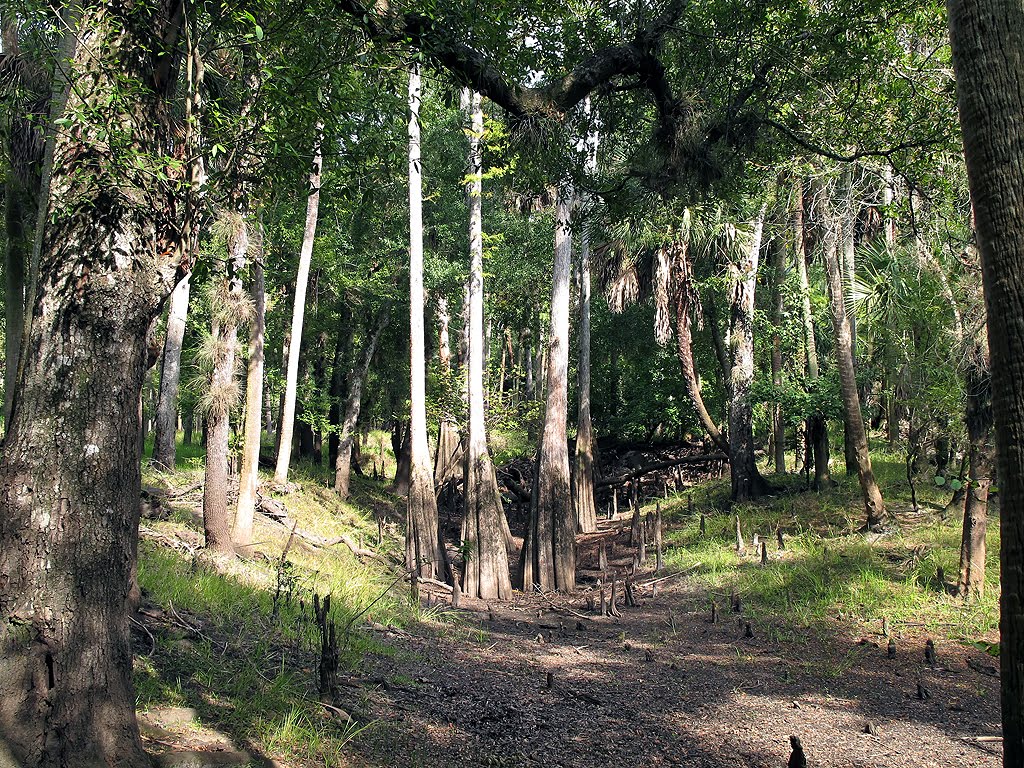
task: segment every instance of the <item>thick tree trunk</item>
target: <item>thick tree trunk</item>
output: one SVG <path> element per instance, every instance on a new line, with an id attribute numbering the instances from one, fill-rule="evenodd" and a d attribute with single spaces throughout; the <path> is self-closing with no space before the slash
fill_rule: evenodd
<path id="1" fill-rule="evenodd" d="M 358 363 L 353 366 L 348 378 L 347 393 L 344 416 L 340 429 L 338 450 L 335 462 L 335 490 L 342 499 L 348 499 L 350 492 L 350 476 L 353 459 L 353 448 L 357 435 L 356 428 L 361 410 L 362 388 L 380 337 L 390 320 L 390 309 L 386 308 L 381 310 L 369 337 L 365 341 Z"/>
<path id="2" fill-rule="evenodd" d="M 187 318 L 191 281 L 191 273 L 180 280 L 171 295 L 169 302 L 167 328 L 161 363 L 161 374 L 152 463 L 159 468 L 173 470 L 176 462 L 176 438 L 178 418 L 178 397 L 181 369 L 180 363 Z"/>
<path id="3" fill-rule="evenodd" d="M 580 318 L 579 339 L 578 387 L 578 408 L 575 456 L 574 491 L 578 529 L 582 532 L 592 532 L 597 530 L 597 516 L 594 492 L 594 436 L 591 415 L 591 282 L 589 233 L 585 228 L 581 235 L 579 274 L 580 278 L 579 307 Z"/>
<path id="4" fill-rule="evenodd" d="M 279 423 L 278 448 L 274 478 L 274 482 L 280 484 L 287 483 L 292 447 L 292 435 L 294 427 L 299 365 L 307 286 L 318 217 L 323 159 L 322 147 L 323 129 L 319 123 L 315 129 L 312 165 L 309 176 L 309 188 L 305 223 L 295 290 L 291 328 L 282 416 Z"/>
<path id="5" fill-rule="evenodd" d="M 569 290 L 571 259 L 571 210 L 570 191 L 562 189 L 559 194 L 556 209 L 554 260 L 549 346 L 550 354 L 547 368 L 545 417 L 529 523 L 523 550 L 523 590 L 531 590 L 572 592 L 575 588 L 575 543 L 576 523 L 570 486 L 569 465 L 566 437 L 568 372 Z"/>
<path id="6" fill-rule="evenodd" d="M 247 320 L 250 307 L 243 293 L 240 275 L 245 265 L 249 239 L 245 221 L 241 216 L 231 215 L 228 241 L 229 259 L 229 273 L 222 281 L 214 297 L 210 353 L 212 368 L 206 402 L 207 436 L 203 501 L 203 514 L 206 548 L 224 554 L 234 554 L 231 538 L 231 519 L 228 509 L 228 493 L 230 417 L 239 395 L 236 368 L 239 326 Z"/>
<path id="7" fill-rule="evenodd" d="M 967 400 L 966 419 L 969 442 L 969 477 L 964 514 L 958 585 L 958 594 L 968 600 L 984 595 L 985 577 L 987 517 L 987 503 L 992 476 L 993 458 L 991 445 L 992 417 L 992 392 L 991 375 L 988 369 L 988 349 L 981 339 L 969 355 L 966 379 Z"/>
<path id="8" fill-rule="evenodd" d="M 469 407 L 468 435 L 463 467 L 464 474 L 463 539 L 467 546 L 463 590 L 470 597 L 504 600 L 511 599 L 512 590 L 508 559 L 505 516 L 495 470 L 488 452 L 484 408 L 483 357 L 483 309 L 484 301 L 482 223 L 482 155 L 483 115 L 480 95 L 474 92 L 469 100 L 471 114 L 468 183 L 470 262 L 468 301 L 469 309 L 467 391 Z"/>
<path id="9" fill-rule="evenodd" d="M 410 394 L 411 399 L 409 486 L 407 510 L 406 553 L 406 567 L 423 578 L 436 578 L 444 572 L 444 557 L 439 540 L 439 521 L 431 467 L 426 424 L 424 296 L 423 276 L 422 181 L 419 114 L 421 99 L 421 80 L 418 64 L 412 64 L 409 76 L 409 198 L 410 220 Z"/>
<path id="10" fill-rule="evenodd" d="M 757 468 L 753 432 L 753 408 L 750 391 L 754 376 L 754 297 L 764 221 L 764 209 L 753 224 L 749 243 L 741 260 L 730 265 L 730 278 L 731 286 L 729 348 L 731 352 L 731 402 L 729 410 L 729 438 L 732 493 L 732 500 L 740 502 L 761 497 L 768 489 Z"/>
<path id="11" fill-rule="evenodd" d="M 674 259 L 675 323 L 678 359 L 686 392 L 705 432 L 719 449 L 728 454 L 730 449 L 729 442 L 712 419 L 703 400 L 693 358 L 690 307 L 693 296 L 691 285 L 692 277 L 689 252 L 686 244 L 679 243 L 674 245 Z M 617 369 L 613 359 L 613 372 Z"/>
<path id="12" fill-rule="evenodd" d="M 840 378 L 840 385 L 846 431 L 855 451 L 856 468 L 863 495 L 867 529 L 874 529 L 885 523 L 886 513 L 883 499 L 873 472 L 864 422 L 861 411 L 852 352 L 852 342 L 843 288 L 842 270 L 839 260 L 836 223 L 831 214 L 827 189 L 822 192 L 819 202 L 821 207 L 824 232 L 823 250 L 832 312 L 837 365 Z"/>
<path id="13" fill-rule="evenodd" d="M 239 483 L 239 490 L 232 537 L 236 547 L 248 547 L 252 542 L 253 523 L 258 485 L 259 454 L 261 445 L 265 356 L 264 345 L 266 304 L 262 241 L 262 232 L 258 227 L 254 234 L 259 246 L 251 264 L 252 287 L 251 292 L 254 308 L 249 337 L 244 424 L 244 438 Z"/>
<path id="14" fill-rule="evenodd" d="M 435 485 L 439 486 L 457 474 L 462 460 L 462 450 L 457 421 L 452 413 L 444 412 L 440 418 L 437 448 L 435 456 L 434 475 Z M 438 359 L 441 377 L 446 384 L 452 381 L 452 370 L 450 336 L 450 317 L 447 300 L 440 296 L 437 301 L 437 317 L 439 325 L 438 338 Z"/>
<path id="15" fill-rule="evenodd" d="M 0 459 L 0 713 L 0 763 L 28 768 L 142 768 L 151 764 L 143 751 L 135 718 L 127 598 L 136 548 L 140 485 L 138 402 L 146 359 L 146 332 L 179 277 L 181 220 L 171 219 L 170 212 L 188 210 L 188 199 L 174 198 L 184 180 L 155 181 L 149 169 L 114 156 L 107 130 L 131 131 L 130 140 L 147 149 L 173 146 L 165 97 L 170 61 L 166 51 L 181 22 L 180 7 L 172 3 L 126 7 L 116 4 L 84 3 L 67 22 L 77 46 L 68 60 L 73 88 L 64 108 L 53 113 L 69 121 L 54 137 L 52 178 L 40 217 L 38 277 L 20 378 Z M 102 125 L 89 124 L 86 117 L 107 109 Z"/>
<path id="16" fill-rule="evenodd" d="M 1016 53 L 1024 49 L 1024 6 L 1004 0 L 950 0 L 948 4 L 952 47 L 967 167 L 980 249 L 987 310 L 1000 493 L 1001 568 L 1000 675 L 1002 714 L 1003 759 L 1005 767 L 1024 765 L 1024 618 L 1024 388 L 1024 219 L 1024 163 L 1020 149 L 1024 131 L 1024 60 Z"/>

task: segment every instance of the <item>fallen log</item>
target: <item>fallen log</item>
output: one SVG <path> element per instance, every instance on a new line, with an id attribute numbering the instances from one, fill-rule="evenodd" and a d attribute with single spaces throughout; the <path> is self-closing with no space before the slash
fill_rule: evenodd
<path id="1" fill-rule="evenodd" d="M 688 464 L 701 464 L 719 461 L 728 461 L 728 456 L 723 453 L 715 453 L 686 456 L 654 463 L 640 467 L 628 473 L 619 476 L 600 480 L 595 483 L 596 488 L 619 486 L 648 474 L 665 469 Z"/>

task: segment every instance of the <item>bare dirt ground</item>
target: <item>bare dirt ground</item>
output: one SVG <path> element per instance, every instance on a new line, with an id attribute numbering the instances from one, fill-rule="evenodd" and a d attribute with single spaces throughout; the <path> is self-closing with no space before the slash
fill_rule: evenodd
<path id="1" fill-rule="evenodd" d="M 955 642 L 936 642 L 936 665 L 925 663 L 925 637 L 900 636 L 895 658 L 890 658 L 882 635 L 856 636 L 839 623 L 827 631 L 781 632 L 753 624 L 753 637 L 745 637 L 745 621 L 729 612 L 712 625 L 704 600 L 681 579 L 662 581 L 653 597 L 649 586 L 637 607 L 621 608 L 622 618 L 582 616 L 585 600 L 530 595 L 505 606 L 470 605 L 469 629 L 409 634 L 378 631 L 399 653 L 368 658 L 362 676 L 396 682 L 366 692 L 361 704 L 377 721 L 354 744 L 359 760 L 367 766 L 615 766 L 619 768 L 670 765 L 713 768 L 786 766 L 790 754 L 790 734 L 800 737 L 809 765 L 876 768 L 1000 766 L 997 661 Z"/>

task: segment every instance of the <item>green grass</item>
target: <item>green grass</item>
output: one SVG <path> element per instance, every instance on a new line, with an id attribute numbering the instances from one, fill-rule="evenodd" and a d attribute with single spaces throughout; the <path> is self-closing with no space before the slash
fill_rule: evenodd
<path id="1" fill-rule="evenodd" d="M 693 516 L 685 493 L 663 504 L 670 527 L 666 567 L 692 571 L 692 581 L 726 609 L 733 589 L 740 595 L 747 614 L 794 627 L 822 627 L 836 620 L 852 622 L 856 631 L 877 632 L 884 616 L 897 631 L 936 633 L 971 641 L 995 632 L 998 624 L 998 520 L 991 510 L 987 542 L 986 597 L 971 605 L 950 594 L 936 581 L 937 567 L 942 566 L 947 582 L 955 580 L 958 571 L 961 519 L 944 519 L 940 513 L 950 493 L 935 486 L 930 476 L 920 478 L 917 491 L 920 508 L 932 511 L 911 524 L 893 525 L 887 534 L 871 542 L 859 531 L 864 517 L 857 480 L 838 473 L 838 487 L 822 493 L 796 491 L 803 483 L 793 476 L 782 479 L 783 493 L 762 502 L 740 505 L 728 512 L 728 481 L 714 481 L 692 490 Z M 898 513 L 909 509 L 909 492 L 901 457 L 875 456 L 875 468 L 888 506 Z M 767 541 L 770 562 L 765 567 L 750 549 L 754 532 Z M 733 513 L 739 513 L 748 550 L 745 558 L 736 553 Z M 786 550 L 778 553 L 775 532 L 780 526 L 784 533 Z M 706 514 L 707 537 L 699 535 L 699 515 Z"/>
<path id="2" fill-rule="evenodd" d="M 151 627 L 153 637 L 140 640 L 135 678 L 139 711 L 166 706 L 194 707 L 201 721 L 230 736 L 237 745 L 282 759 L 320 765 L 341 765 L 346 744 L 362 729 L 332 717 L 319 702 L 316 688 L 319 635 L 311 614 L 312 593 L 331 595 L 333 616 L 338 629 L 342 671 L 356 669 L 368 653 L 387 654 L 395 652 L 357 627 L 367 620 L 398 627 L 426 617 L 410 601 L 399 570 L 377 562 L 360 562 L 344 545 L 316 549 L 299 540 L 293 540 L 284 570 L 280 564 L 289 531 L 262 518 L 257 522 L 255 557 L 231 563 L 212 561 L 197 551 L 166 546 L 166 540 L 201 541 L 201 526 L 196 510 L 183 503 L 164 521 L 144 521 L 162 540 L 142 539 L 139 550 L 139 579 L 147 604 L 158 606 L 164 613 Z M 370 479 L 356 478 L 352 503 L 344 503 L 318 481 L 320 468 L 299 466 L 291 474 L 300 491 L 280 497 L 301 528 L 325 537 L 346 534 L 398 559 L 399 545 L 396 500 Z M 144 469 L 146 483 L 185 488 L 202 477 L 201 469 L 187 466 L 173 475 Z M 391 520 L 382 544 L 378 548 L 376 514 Z M 358 715 L 359 698 L 338 705 Z"/>

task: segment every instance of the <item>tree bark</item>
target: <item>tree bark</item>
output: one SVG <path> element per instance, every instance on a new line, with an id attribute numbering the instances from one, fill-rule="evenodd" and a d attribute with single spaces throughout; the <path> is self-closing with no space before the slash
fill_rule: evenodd
<path id="1" fill-rule="evenodd" d="M 21 185 L 12 179 L 6 181 L 4 193 L 6 241 L 4 268 L 5 292 L 5 359 L 3 417 L 5 427 L 10 421 L 10 413 L 18 375 L 20 350 L 22 345 L 25 317 L 26 272 L 30 256 L 25 224 L 28 212 L 24 203 Z"/>
<path id="2" fill-rule="evenodd" d="M 771 252 L 774 260 L 773 303 L 772 319 L 775 330 L 773 334 L 771 366 L 773 386 L 779 391 L 782 386 L 782 368 L 783 364 L 781 330 L 783 326 L 784 302 L 782 289 L 785 281 L 785 257 L 783 245 L 778 238 L 773 238 L 771 245 Z M 785 448 L 786 444 L 784 417 L 781 402 L 776 402 L 772 408 L 772 421 L 775 474 L 786 474 Z"/>
<path id="3" fill-rule="evenodd" d="M 594 462 L 594 436 L 591 415 L 591 282 L 589 233 L 585 226 L 581 235 L 580 256 L 580 279 L 579 310 L 580 316 L 578 378 L 578 408 L 575 456 L 574 491 L 578 529 L 583 533 L 597 531 L 597 516 L 594 492 L 595 473 Z"/>
<path id="4" fill-rule="evenodd" d="M 842 267 L 839 261 L 837 223 L 831 214 L 828 190 L 823 190 L 819 202 L 822 212 L 822 222 L 824 231 L 823 248 L 832 314 L 837 366 L 839 372 L 845 429 L 855 451 L 856 467 L 865 505 L 867 529 L 876 529 L 886 521 L 886 511 L 882 496 L 873 472 L 864 422 L 861 410 L 853 359 L 851 334 L 843 287 Z"/>
<path id="5" fill-rule="evenodd" d="M 335 465 L 334 489 L 342 499 L 348 499 L 350 492 L 350 477 L 355 439 L 357 435 L 356 428 L 361 410 L 362 388 L 380 337 L 390 320 L 390 308 L 386 307 L 380 311 L 370 335 L 365 342 L 358 363 L 353 366 L 348 378 L 347 393 L 344 417 L 340 428 L 339 443 Z"/>
<path id="6" fill-rule="evenodd" d="M 819 365 L 810 300 L 810 290 L 807 272 L 804 225 L 805 225 L 803 180 L 797 179 L 794 183 L 794 204 L 792 218 L 792 233 L 794 253 L 794 260 L 797 270 L 800 287 L 802 316 L 804 336 L 804 351 L 807 368 L 807 379 L 814 388 L 819 377 Z M 813 487 L 819 490 L 831 487 L 829 463 L 830 459 L 828 428 L 823 414 L 817 412 L 808 417 L 806 425 L 806 435 L 812 451 L 815 475 Z"/>
<path id="7" fill-rule="evenodd" d="M 176 439 L 178 416 L 178 396 L 181 370 L 180 363 L 187 318 L 191 281 L 191 273 L 184 276 L 172 292 L 169 302 L 166 336 L 162 356 L 160 386 L 157 409 L 153 456 L 153 464 L 159 468 L 173 471 L 176 461 Z"/>
<path id="8" fill-rule="evenodd" d="M 455 476 L 462 461 L 462 451 L 457 422 L 454 415 L 445 411 L 440 418 L 437 448 L 435 456 L 434 481 L 436 486 L 440 486 L 450 478 Z M 440 296 L 437 301 L 437 316 L 439 325 L 438 340 L 438 359 L 441 376 L 446 385 L 452 380 L 452 370 L 450 336 L 450 317 L 447 300 Z"/>
<path id="9" fill-rule="evenodd" d="M 0 715 L 0 762 L 31 768 L 91 768 L 112 765 L 128 768 L 148 766 L 135 719 L 127 598 L 137 539 L 140 484 L 138 403 L 146 358 L 146 332 L 188 262 L 178 242 L 191 203 L 180 195 L 187 169 L 165 182 L 154 179 L 148 168 L 113 154 L 122 142 L 108 140 L 108 130 L 125 131 L 133 146 L 151 149 L 174 146 L 167 96 L 170 52 L 181 22 L 180 6 L 172 2 L 132 6 L 89 2 L 64 18 L 75 46 L 64 63 L 74 84 L 64 108 L 51 113 L 68 121 L 54 137 L 52 172 L 39 217 L 38 281 L 32 295 L 32 314 L 0 463 Z M 102 125 L 87 120 L 105 109 Z"/>
<path id="10" fill-rule="evenodd" d="M 677 353 L 683 380 L 688 396 L 704 430 L 716 447 L 728 454 L 730 449 L 729 441 L 722 433 L 708 412 L 702 397 L 693 357 L 690 308 L 693 297 L 691 286 L 692 276 L 688 246 L 683 243 L 678 243 L 673 246 L 674 256 L 675 325 L 676 329 Z"/>
<path id="11" fill-rule="evenodd" d="M 570 486 L 568 451 L 566 440 L 569 310 L 569 289 L 571 258 L 571 191 L 564 189 L 559 192 L 556 209 L 553 280 L 550 317 L 549 358 L 547 367 L 545 416 L 529 524 L 524 543 L 523 562 L 523 590 L 531 590 L 572 592 L 575 588 L 575 543 L 576 523 Z"/>
<path id="12" fill-rule="evenodd" d="M 841 231 L 842 237 L 842 257 L 840 261 L 842 277 L 843 296 L 850 333 L 851 355 L 856 368 L 857 354 L 857 342 L 856 315 L 853 292 L 855 275 L 856 253 L 855 225 L 857 216 L 853 171 L 850 167 L 844 169 Z M 848 426 L 844 419 L 844 460 L 847 476 L 851 476 L 858 471 L 856 436 L 851 434 Z"/>
<path id="13" fill-rule="evenodd" d="M 1002 714 L 1003 760 L 1005 767 L 1024 765 L 1024 613 L 1024 388 L 1019 384 L 1024 376 L 1024 236 L 1024 162 L 1020 148 L 1024 130 L 1024 60 L 1016 53 L 1024 49 L 1024 9 L 1019 3 L 1002 0 L 948 0 L 949 19 L 961 125 L 981 257 L 987 311 L 1000 491 L 1001 570 L 1000 675 Z"/>
<path id="14" fill-rule="evenodd" d="M 985 579 L 987 517 L 987 504 L 994 460 L 991 447 L 992 415 L 992 390 L 991 375 L 988 368 L 988 349 L 983 339 L 978 339 L 968 355 L 966 378 L 967 401 L 966 420 L 969 442 L 969 480 L 965 503 L 958 584 L 958 594 L 966 599 L 979 598 L 984 594 Z"/>
<path id="15" fill-rule="evenodd" d="M 342 297 L 339 308 L 339 320 L 332 362 L 332 372 L 330 386 L 330 397 L 331 401 L 328 418 L 331 429 L 328 441 L 328 452 L 329 466 L 336 467 L 341 427 L 344 416 L 343 406 L 347 400 L 346 380 L 353 362 L 352 355 L 353 337 L 354 331 L 351 312 L 344 297 Z"/>
<path id="16" fill-rule="evenodd" d="M 412 64 L 409 75 L 409 97 L 410 115 L 408 127 L 409 151 L 410 267 L 410 389 L 411 394 L 409 487 L 407 508 L 406 567 L 423 578 L 436 578 L 443 573 L 444 556 L 439 543 L 439 521 L 430 460 L 426 423 L 424 298 L 423 273 L 422 182 L 419 115 L 421 99 L 421 79 L 418 64 Z"/>
<path id="17" fill-rule="evenodd" d="M 221 279 L 213 301 L 210 357 L 212 365 L 208 392 L 205 399 L 207 432 L 203 502 L 203 516 L 206 547 L 221 554 L 234 555 L 231 537 L 231 520 L 228 509 L 228 492 L 230 416 L 239 396 L 236 369 L 239 326 L 248 319 L 248 299 L 244 296 L 240 276 L 246 262 L 249 239 L 244 218 L 239 215 L 229 215 L 228 249 L 229 253 L 228 275 Z"/>
<path id="18" fill-rule="evenodd" d="M 484 129 L 480 95 L 472 93 L 469 102 L 471 121 L 469 133 L 469 178 L 468 183 L 470 262 L 468 299 L 469 315 L 467 362 L 467 392 L 469 407 L 468 439 L 464 457 L 463 540 L 467 546 L 463 590 L 470 597 L 504 600 L 511 599 L 512 591 L 508 560 L 505 516 L 495 470 L 488 451 L 484 408 L 483 356 L 483 312 L 484 306 L 482 222 L 482 138 Z"/>
<path id="19" fill-rule="evenodd" d="M 309 188 L 305 223 L 295 290 L 290 336 L 284 400 L 278 435 L 278 450 L 274 478 L 274 482 L 280 484 L 287 483 L 291 455 L 295 415 L 299 361 L 301 352 L 306 293 L 313 248 L 316 234 L 323 160 L 322 146 L 323 138 L 323 126 L 319 123 L 315 128 L 312 165 L 309 176 Z"/>
<path id="20" fill-rule="evenodd" d="M 732 501 L 741 502 L 760 497 L 768 490 L 757 468 L 753 432 L 753 408 L 750 392 L 754 376 L 754 297 L 764 221 L 764 208 L 753 224 L 748 246 L 740 260 L 730 265 L 731 288 L 729 346 L 731 353 L 731 404 L 729 410 L 729 449 L 731 471 Z"/>
<path id="21" fill-rule="evenodd" d="M 258 474 L 262 429 L 265 353 L 264 347 L 266 306 L 262 240 L 262 232 L 257 224 L 254 239 L 258 245 L 250 269 L 252 280 L 251 294 L 253 299 L 254 311 L 249 337 L 244 424 L 244 438 L 239 483 L 239 489 L 232 538 L 237 547 L 248 547 L 252 542 L 253 522 L 259 481 Z"/>

